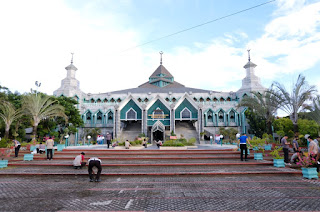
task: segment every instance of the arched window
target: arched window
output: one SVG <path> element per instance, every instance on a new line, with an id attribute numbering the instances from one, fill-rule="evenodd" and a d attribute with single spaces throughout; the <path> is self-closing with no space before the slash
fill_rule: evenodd
<path id="1" fill-rule="evenodd" d="M 224 122 L 224 113 L 221 111 L 220 110 L 218 114 L 219 122 Z"/>
<path id="2" fill-rule="evenodd" d="M 229 113 L 230 121 L 231 122 L 235 122 L 235 113 L 236 112 L 232 111 Z"/>
<path id="3" fill-rule="evenodd" d="M 157 109 L 153 111 L 153 116 L 152 114 L 153 119 L 162 119 L 163 121 L 164 117 L 164 113 L 163 110 L 162 110 L 159 108 L 157 108 Z"/>
<path id="4" fill-rule="evenodd" d="M 208 114 L 208 122 L 212 123 L 213 121 L 213 115 L 211 111 L 209 111 Z"/>
<path id="5" fill-rule="evenodd" d="M 222 96 L 220 99 L 220 102 L 224 102 L 225 100 Z"/>
<path id="6" fill-rule="evenodd" d="M 209 102 L 212 100 L 208 97 L 207 99 L 206 97 L 206 101 Z"/>
<path id="7" fill-rule="evenodd" d="M 172 102 L 176 102 L 176 98 L 174 96 L 172 99 Z"/>
<path id="8" fill-rule="evenodd" d="M 114 98 L 111 98 L 110 102 L 113 103 L 115 102 Z"/>
<path id="9" fill-rule="evenodd" d="M 138 98 L 138 102 L 141 102 L 143 100 L 140 98 Z"/>
<path id="10" fill-rule="evenodd" d="M 97 100 L 97 103 L 101 103 L 101 99 L 99 97 Z"/>
<path id="11" fill-rule="evenodd" d="M 204 100 L 202 97 L 198 100 L 201 102 L 205 101 Z"/>
<path id="12" fill-rule="evenodd" d="M 197 98 L 195 97 L 192 99 L 196 102 L 197 102 Z"/>
<path id="13" fill-rule="evenodd" d="M 129 120 L 136 120 L 137 118 L 137 113 L 132 107 L 131 109 L 127 111 L 126 115 L 126 119 Z"/>
<path id="14" fill-rule="evenodd" d="M 110 111 L 107 115 L 107 124 L 112 124 L 113 122 L 113 113 Z"/>
<path id="15" fill-rule="evenodd" d="M 93 103 L 95 102 L 93 98 L 90 100 L 92 104 Z"/>
<path id="16" fill-rule="evenodd" d="M 86 123 L 91 123 L 91 117 L 92 115 L 90 111 L 86 113 Z"/>
<path id="17" fill-rule="evenodd" d="M 97 120 L 96 120 L 98 124 L 101 124 L 102 122 L 102 114 L 100 110 L 97 114 Z"/>
<path id="18" fill-rule="evenodd" d="M 245 93 L 243 96 L 243 98 L 247 97 L 249 96 Z"/>
<path id="19" fill-rule="evenodd" d="M 168 103 L 170 101 L 168 97 L 165 99 Z"/>
<path id="20" fill-rule="evenodd" d="M 117 102 L 120 103 L 121 101 L 120 97 L 119 99 L 118 97 Z"/>
<path id="21" fill-rule="evenodd" d="M 228 96 L 227 101 L 231 101 L 231 98 L 229 97 Z"/>
<path id="22" fill-rule="evenodd" d="M 105 98 L 103 102 L 106 103 L 109 101 Z"/>
<path id="23" fill-rule="evenodd" d="M 181 118 L 184 119 L 188 119 L 192 118 L 191 113 L 191 111 L 189 109 L 185 108 L 181 111 Z"/>
<path id="24" fill-rule="evenodd" d="M 144 102 L 148 102 L 149 101 L 147 97 L 146 99 L 145 97 Z"/>
<path id="25" fill-rule="evenodd" d="M 216 97 L 212 100 L 215 102 L 219 101 L 218 100 Z"/>

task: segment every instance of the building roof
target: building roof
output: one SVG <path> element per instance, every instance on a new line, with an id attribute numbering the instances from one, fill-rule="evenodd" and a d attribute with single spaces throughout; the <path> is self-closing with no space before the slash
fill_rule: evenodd
<path id="1" fill-rule="evenodd" d="M 250 61 L 248 61 L 246 65 L 245 64 L 244 68 L 254 67 L 258 66 Z"/>
<path id="2" fill-rule="evenodd" d="M 166 78 L 167 77 L 173 77 L 167 69 L 161 64 L 159 66 L 153 73 L 150 77 L 151 78 L 159 77 L 160 74 L 164 74 Z"/>
<path id="3" fill-rule="evenodd" d="M 76 70 L 74 71 L 78 70 L 73 64 L 72 62 L 71 64 L 64 68 L 67 70 Z"/>

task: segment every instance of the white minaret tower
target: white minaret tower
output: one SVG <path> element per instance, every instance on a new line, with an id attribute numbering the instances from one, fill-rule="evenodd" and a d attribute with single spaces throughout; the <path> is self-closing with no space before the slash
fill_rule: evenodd
<path id="1" fill-rule="evenodd" d="M 75 78 L 75 74 L 78 69 L 73 65 L 73 57 L 74 53 L 72 53 L 71 64 L 64 68 L 67 70 L 67 77 L 61 81 L 61 87 L 57 90 L 52 93 L 56 96 L 60 96 L 63 95 L 69 97 L 73 97 L 77 96 L 78 98 L 80 97 L 82 93 L 80 89 L 80 85 L 79 81 Z"/>
<path id="2" fill-rule="evenodd" d="M 241 99 L 244 94 L 251 95 L 249 94 L 253 91 L 257 91 L 261 93 L 262 94 L 266 89 L 261 85 L 260 78 L 255 75 L 255 68 L 257 65 L 251 62 L 250 54 L 250 50 L 246 50 L 248 51 L 248 61 L 246 65 L 244 67 L 246 70 L 246 76 L 242 81 L 242 86 L 237 93 Z"/>

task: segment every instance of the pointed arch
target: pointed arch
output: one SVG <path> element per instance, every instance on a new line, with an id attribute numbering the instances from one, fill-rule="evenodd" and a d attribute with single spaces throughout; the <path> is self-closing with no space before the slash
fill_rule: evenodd
<path id="1" fill-rule="evenodd" d="M 137 112 L 131 107 L 126 113 L 126 120 L 137 120 Z"/>

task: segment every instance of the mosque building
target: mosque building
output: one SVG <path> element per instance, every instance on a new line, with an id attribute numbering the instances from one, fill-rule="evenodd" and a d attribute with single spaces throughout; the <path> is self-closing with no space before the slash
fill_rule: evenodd
<path id="1" fill-rule="evenodd" d="M 256 65 L 251 62 L 249 53 L 248 61 L 244 67 L 246 71 L 246 76 L 242 81 L 242 87 L 236 92 L 221 92 L 188 87 L 176 81 L 171 73 L 166 69 L 162 63 L 162 51 L 161 54 L 160 64 L 157 68 L 150 76 L 147 82 L 137 87 L 123 90 L 94 94 L 81 92 L 80 83 L 75 76 L 77 69 L 73 63 L 73 57 L 70 65 L 66 67 L 67 73 L 66 78 L 61 81 L 61 87 L 54 92 L 55 96 L 64 96 L 71 97 L 77 100 L 79 104 L 77 106 L 84 122 L 84 127 L 80 128 L 74 139 L 76 143 L 80 140 L 84 140 L 84 130 L 87 128 L 99 128 L 104 136 L 108 132 L 112 134 L 113 138 L 134 140 L 139 134 L 143 133 L 153 141 L 158 140 L 165 141 L 173 133 L 179 136 L 182 135 L 188 139 L 193 137 L 200 141 L 200 133 L 204 132 L 208 135 L 212 135 L 219 134 L 219 127 L 234 128 L 241 132 L 247 132 L 248 127 L 244 113 L 246 108 L 241 107 L 237 107 L 241 99 L 253 91 L 263 93 L 266 89 L 261 85 L 260 80 L 254 73 Z"/>

